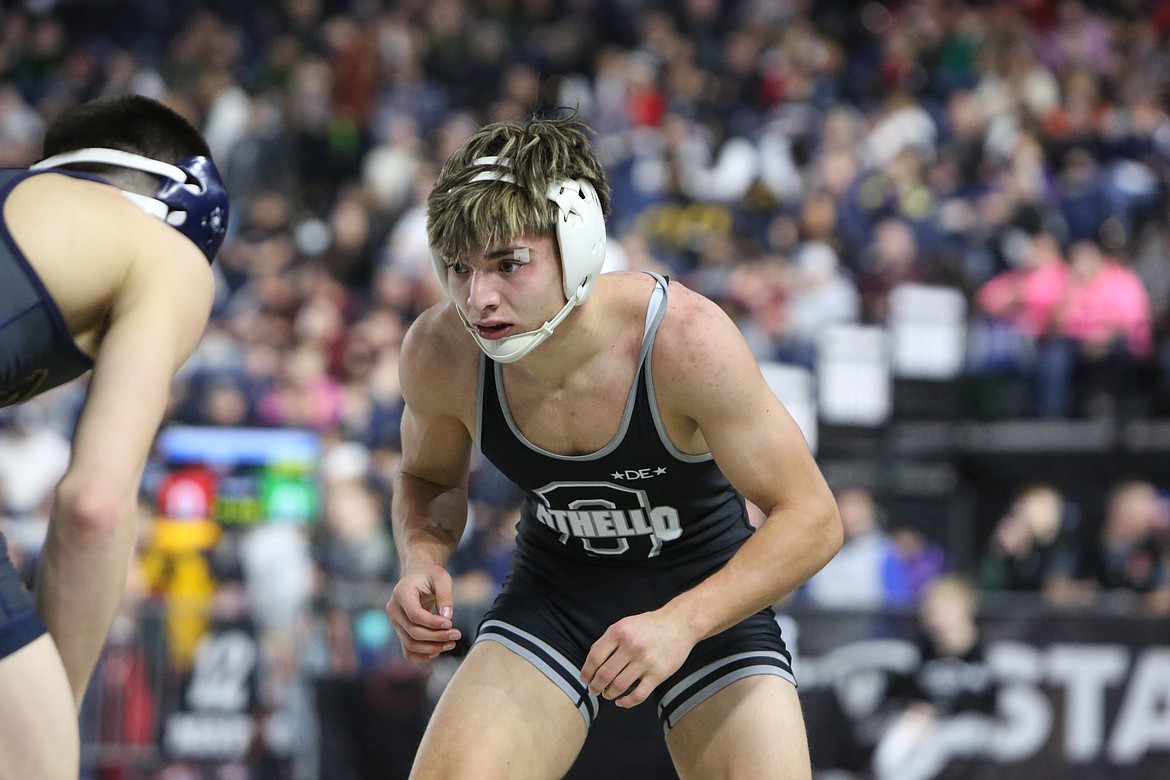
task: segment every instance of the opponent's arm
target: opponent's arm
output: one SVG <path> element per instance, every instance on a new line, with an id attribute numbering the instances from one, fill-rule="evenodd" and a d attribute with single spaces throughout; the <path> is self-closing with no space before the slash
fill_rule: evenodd
<path id="1" fill-rule="evenodd" d="M 37 570 L 36 601 L 58 647 L 79 707 L 122 593 L 136 535 L 136 503 L 144 466 L 166 409 L 172 376 L 195 348 L 209 317 L 213 284 L 206 260 L 194 245 L 170 227 L 145 214 L 116 194 L 113 198 L 98 196 L 91 202 L 80 203 L 62 234 L 58 251 L 79 263 L 103 261 L 102 255 L 128 253 L 129 261 L 108 263 L 112 273 L 121 274 L 96 357 L 86 401 L 75 434 L 69 468 L 56 489 L 46 542 Z"/>
<path id="2" fill-rule="evenodd" d="M 444 566 L 463 535 L 467 517 L 467 486 L 472 437 L 456 413 L 469 386 L 464 378 L 450 376 L 450 370 L 461 362 L 447 352 L 432 310 L 415 322 L 405 339 L 400 365 L 401 383 L 405 406 L 401 425 L 402 459 L 394 481 L 392 512 L 394 536 L 400 559 L 400 576 L 387 609 L 408 659 L 424 660 L 453 647 L 460 634 L 452 628 L 453 600 L 451 578 Z"/>

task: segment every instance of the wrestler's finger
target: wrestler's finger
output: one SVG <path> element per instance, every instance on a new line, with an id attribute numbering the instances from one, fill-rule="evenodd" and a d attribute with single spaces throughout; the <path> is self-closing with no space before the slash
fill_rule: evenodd
<path id="1" fill-rule="evenodd" d="M 581 671 L 581 681 L 593 688 L 592 683 L 598 671 L 610 658 L 617 648 L 617 642 L 607 636 L 603 636 L 592 646 Z M 599 689 L 593 693 L 601 691 Z"/>
<path id="2" fill-rule="evenodd" d="M 647 677 L 643 677 L 629 692 L 621 696 L 614 701 L 616 705 L 623 708 L 631 708 L 643 703 L 650 695 L 658 684 Z"/>

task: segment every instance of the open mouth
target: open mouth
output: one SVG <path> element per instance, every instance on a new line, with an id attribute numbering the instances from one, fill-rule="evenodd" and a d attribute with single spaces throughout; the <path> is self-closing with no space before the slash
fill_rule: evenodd
<path id="1" fill-rule="evenodd" d="M 474 327 L 481 337 L 488 340 L 495 340 L 506 337 L 511 331 L 512 327 L 510 324 L 492 324 L 480 325 L 478 324 Z"/>

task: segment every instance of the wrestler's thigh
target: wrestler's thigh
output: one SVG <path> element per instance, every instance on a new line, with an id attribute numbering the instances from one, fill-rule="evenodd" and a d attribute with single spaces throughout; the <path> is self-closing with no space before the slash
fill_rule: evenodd
<path id="1" fill-rule="evenodd" d="M 488 780 L 555 780 L 568 772 L 586 737 L 583 717 L 568 696 L 536 667 L 497 642 L 481 642 L 473 646 L 442 695 L 428 725 L 415 760 L 411 778 L 415 780 L 434 778 Z"/>
<path id="2" fill-rule="evenodd" d="M 48 634 L 43 634 L 27 645 L 0 659 L 0 780 L 77 780 L 79 769 L 79 742 L 77 721 L 72 692 L 55 645 Z"/>
<path id="3" fill-rule="evenodd" d="M 789 681 L 775 675 L 755 675 L 737 680 L 710 697 L 681 718 L 667 735 L 667 745 L 681 780 L 807 780 L 812 776 L 804 722 L 796 689 Z"/>

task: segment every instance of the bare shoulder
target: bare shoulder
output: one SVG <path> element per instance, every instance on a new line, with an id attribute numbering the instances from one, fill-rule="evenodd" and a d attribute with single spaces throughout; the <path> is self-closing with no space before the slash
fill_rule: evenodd
<path id="1" fill-rule="evenodd" d="M 754 365 L 754 359 L 736 325 L 716 303 L 673 280 L 669 286 L 668 307 L 655 340 L 653 357 L 656 378 L 690 380 L 728 370 L 742 370 L 745 360 Z"/>
<path id="2" fill-rule="evenodd" d="M 130 266 L 137 257 L 147 256 L 158 259 L 148 267 L 164 269 L 182 263 L 191 263 L 206 276 L 207 263 L 195 246 L 173 228 L 146 213 L 110 185 L 49 172 L 31 177 L 18 185 L 4 203 L 4 218 L 18 244 L 38 271 L 52 272 L 55 266 L 63 266 L 73 278 L 89 273 L 106 275 L 116 282 L 132 270 Z M 84 256 L 86 263 L 76 262 Z"/>
<path id="3" fill-rule="evenodd" d="M 15 187 L 4 203 L 4 219 L 16 243 L 51 291 L 57 293 L 55 281 L 95 293 L 112 292 L 129 267 L 129 253 L 124 250 L 126 243 L 115 239 L 129 235 L 124 222 L 116 221 L 118 217 L 131 212 L 122 206 L 134 207 L 114 187 L 54 173 L 45 173 L 25 179 Z M 86 257 L 86 263 L 77 263 L 79 257 Z"/>
<path id="4" fill-rule="evenodd" d="M 480 350 L 462 325 L 452 303 L 444 301 L 434 305 L 419 315 L 411 325 L 404 339 L 400 362 L 401 381 L 404 398 L 414 411 L 453 413 L 466 420 L 465 414 L 473 412 L 478 373 Z"/>
<path id="5" fill-rule="evenodd" d="M 605 301 L 607 316 L 615 321 L 623 323 L 644 320 L 649 296 L 657 283 L 654 276 L 641 271 L 617 271 L 601 274 L 594 297 Z"/>
<path id="6" fill-rule="evenodd" d="M 212 276 L 202 253 L 175 229 L 142 211 L 112 186 L 54 173 L 43 173 L 21 182 L 4 203 L 4 219 L 16 242 L 60 308 L 74 334 L 85 349 L 99 335 L 109 315 L 129 306 L 138 306 L 152 297 L 168 303 L 176 312 L 193 311 L 192 320 L 205 320 L 213 290 Z"/>

